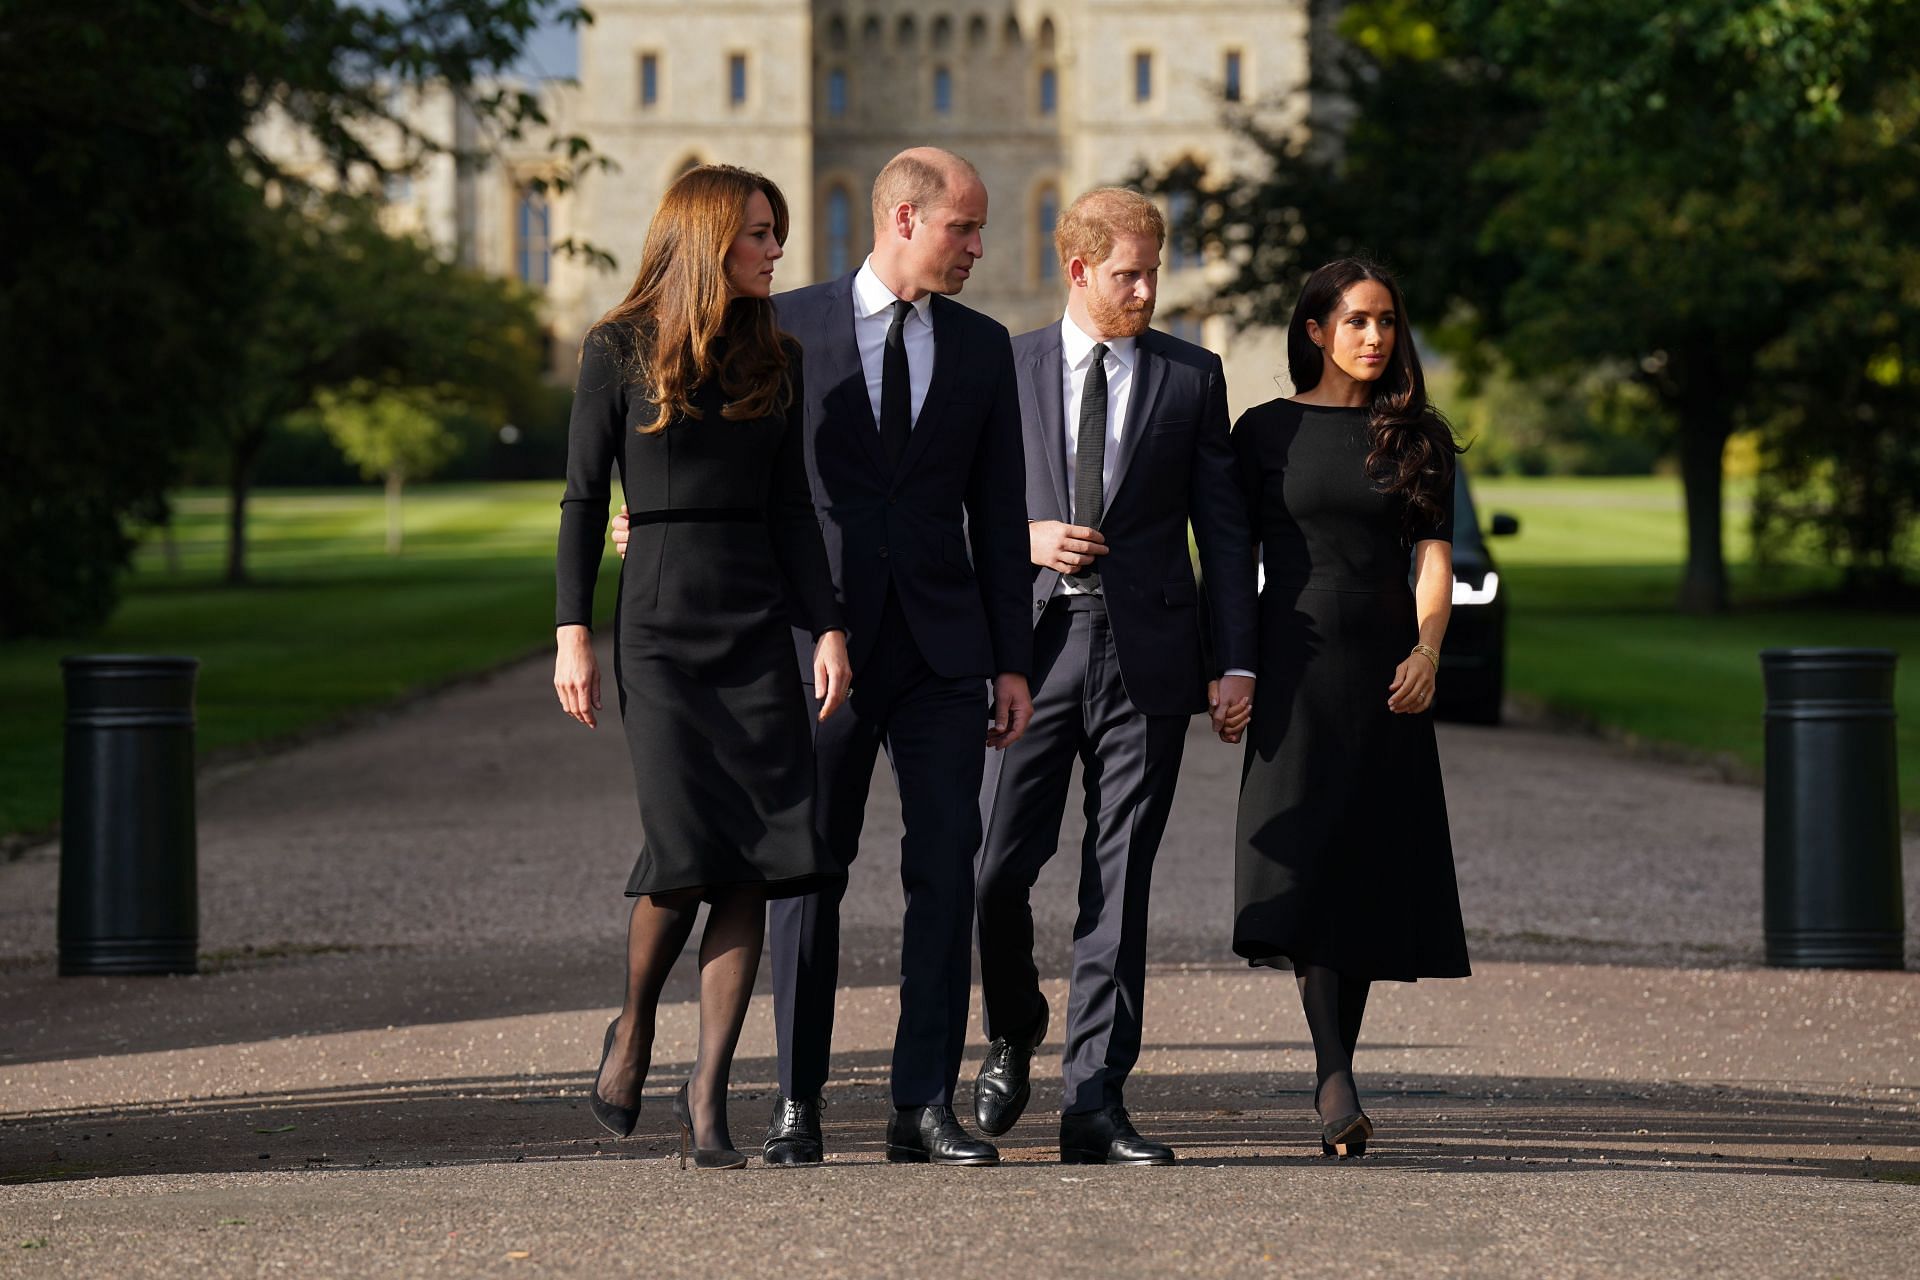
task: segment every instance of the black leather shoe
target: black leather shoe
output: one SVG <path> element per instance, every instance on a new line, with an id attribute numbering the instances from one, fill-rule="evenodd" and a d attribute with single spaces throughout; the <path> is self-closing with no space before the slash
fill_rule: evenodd
<path id="1" fill-rule="evenodd" d="M 1017 1040 L 1000 1036 L 993 1040 L 975 1082 L 974 1112 L 977 1123 L 983 1132 L 993 1136 L 1004 1134 L 1018 1121 L 1031 1099 L 1030 1069 L 1035 1050 L 1044 1039 L 1050 1012 L 1043 1002 L 1037 1030 L 1030 1036 Z"/>
<path id="2" fill-rule="evenodd" d="M 1135 1130 L 1124 1106 L 1110 1106 L 1099 1111 L 1062 1114 L 1060 1142 L 1062 1164 L 1168 1165 L 1175 1163 L 1175 1154 L 1169 1146 L 1145 1139 Z"/>
<path id="3" fill-rule="evenodd" d="M 967 1166 L 990 1166 L 999 1164 L 999 1153 L 992 1144 L 970 1137 L 959 1124 L 950 1105 L 897 1108 L 889 1125 L 887 1141 L 888 1162 Z"/>
<path id="4" fill-rule="evenodd" d="M 764 1162 L 769 1165 L 796 1165 L 821 1163 L 823 1159 L 823 1145 L 820 1116 L 822 1104 L 818 1099 L 796 1100 L 777 1094 L 763 1149 Z"/>

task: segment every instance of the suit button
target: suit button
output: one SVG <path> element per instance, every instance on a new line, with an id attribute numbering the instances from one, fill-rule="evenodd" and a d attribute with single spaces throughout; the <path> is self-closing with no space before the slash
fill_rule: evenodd
<path id="1" fill-rule="evenodd" d="M 887 548 L 885 546 L 881 546 L 878 550 L 878 556 L 883 559 L 888 558 L 889 553 Z"/>

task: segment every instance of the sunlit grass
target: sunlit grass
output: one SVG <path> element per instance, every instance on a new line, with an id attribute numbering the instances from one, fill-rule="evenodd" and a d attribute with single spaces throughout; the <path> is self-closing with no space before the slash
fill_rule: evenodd
<path id="1" fill-rule="evenodd" d="M 180 568 L 172 570 L 158 538 L 142 546 L 121 607 L 105 631 L 84 640 L 17 642 L 0 647 L 0 700 L 10 713 L 0 721 L 0 832 L 42 829 L 58 818 L 62 695 L 59 658 L 68 653 L 176 653 L 199 657 L 198 740 L 203 753 L 286 737 L 465 673 L 483 670 L 552 644 L 554 551 L 560 484 L 536 483 L 418 487 L 406 496 L 403 555 L 384 554 L 384 512 L 378 490 L 279 491 L 256 495 L 249 523 L 253 585 L 237 590 L 224 586 L 226 499 L 222 494 L 189 493 L 180 498 L 174 536 Z M 604 616 L 611 612 L 615 557 L 608 555 L 598 602 Z"/>

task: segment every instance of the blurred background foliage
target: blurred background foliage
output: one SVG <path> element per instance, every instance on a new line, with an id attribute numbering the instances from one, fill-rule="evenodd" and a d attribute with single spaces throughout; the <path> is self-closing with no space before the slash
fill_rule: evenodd
<path id="1" fill-rule="evenodd" d="M 1661 459 L 1679 472 L 1686 501 L 1687 552 L 1676 601 L 1688 613 L 1724 611 L 1730 587 L 1721 522 L 1729 441 L 1750 432 L 1735 456 L 1754 469 L 1753 531 L 1764 549 L 1813 542 L 1841 569 L 1837 591 L 1858 598 L 1906 598 L 1920 501 L 1920 57 L 1920 7 L 1909 0 L 1563 0 L 1549 5 L 1470 0 L 1362 0 L 1332 7 L 1339 38 L 1318 62 L 1315 114 L 1292 128 L 1263 129 L 1247 111 L 1239 128 L 1265 157 L 1262 173 L 1226 179 L 1194 161 L 1145 178 L 1154 189 L 1194 194 L 1181 233 L 1226 265 L 1220 307 L 1241 324 L 1283 324 L 1311 267 L 1350 253 L 1376 255 L 1400 274 L 1420 329 L 1455 368 L 1452 404 L 1496 471 L 1615 471 Z"/>

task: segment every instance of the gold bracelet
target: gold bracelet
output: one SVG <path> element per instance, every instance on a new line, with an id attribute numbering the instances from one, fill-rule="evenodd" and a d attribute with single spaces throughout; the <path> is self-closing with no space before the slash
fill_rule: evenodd
<path id="1" fill-rule="evenodd" d="M 1436 672 L 1439 666 L 1439 651 L 1432 646 L 1422 643 L 1414 646 L 1411 652 L 1419 654 L 1427 658 Z"/>

